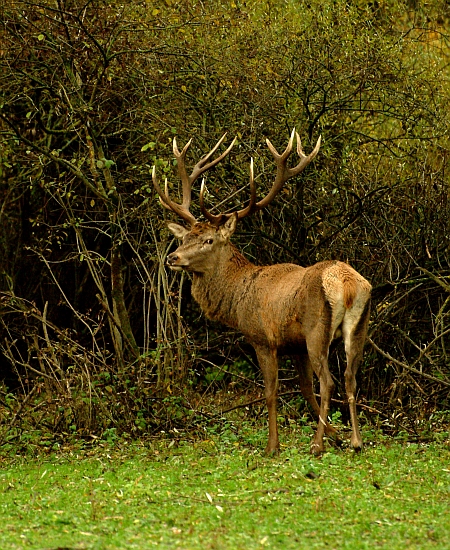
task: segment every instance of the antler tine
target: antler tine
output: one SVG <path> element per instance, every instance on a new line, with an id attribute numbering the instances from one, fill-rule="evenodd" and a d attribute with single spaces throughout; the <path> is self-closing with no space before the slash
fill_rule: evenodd
<path id="1" fill-rule="evenodd" d="M 321 142 L 321 137 L 320 135 L 313 150 L 309 155 L 305 155 L 303 151 L 299 134 L 296 131 L 297 147 L 297 153 L 301 160 L 296 167 L 289 169 L 290 177 L 294 176 L 301 172 L 314 158 L 317 154 L 320 148 Z"/>
<path id="2" fill-rule="evenodd" d="M 181 205 L 171 200 L 169 196 L 167 178 L 165 181 L 165 192 L 163 192 L 159 184 L 156 174 L 156 168 L 157 167 L 153 166 L 152 173 L 152 178 L 153 184 L 158 195 L 161 203 L 165 208 L 172 211 L 182 218 L 185 221 L 192 225 L 196 224 L 196 219 L 189 211 L 189 204 L 186 208 L 182 203 Z"/>
<path id="3" fill-rule="evenodd" d="M 176 143 L 176 138 L 174 138 L 173 147 L 174 154 L 177 160 L 179 175 L 184 185 L 186 185 L 186 189 L 191 187 L 201 174 L 215 166 L 228 155 L 235 143 L 237 138 L 235 137 L 227 149 L 219 156 L 210 162 L 207 162 L 224 141 L 227 134 L 225 132 L 212 149 L 201 159 L 197 163 L 194 167 L 190 175 L 187 174 L 185 163 L 185 159 L 186 153 L 192 142 L 192 138 L 185 146 L 181 152 L 179 150 Z"/>
<path id="4" fill-rule="evenodd" d="M 177 160 L 178 173 L 182 183 L 182 193 L 183 197 L 182 202 L 182 207 L 188 210 L 190 206 L 191 202 L 191 190 L 192 184 L 187 173 L 185 165 L 185 160 L 186 154 L 192 142 L 192 138 L 188 141 L 180 153 L 176 141 L 176 137 L 174 137 L 173 142 L 173 153 Z"/>
<path id="5" fill-rule="evenodd" d="M 189 176 L 186 169 L 185 160 L 186 154 L 192 142 L 192 137 L 180 152 L 177 145 L 176 139 L 174 136 L 173 145 L 173 151 L 177 161 L 178 173 L 182 183 L 182 193 L 183 197 L 181 207 L 188 211 L 190 207 L 191 201 L 192 186 L 199 176 L 219 163 L 223 158 L 229 154 L 236 141 L 236 137 L 232 142 L 228 148 L 220 155 L 209 163 L 208 161 L 224 141 L 227 134 L 226 132 L 218 141 L 215 145 L 194 167 L 190 175 Z"/>
<path id="6" fill-rule="evenodd" d="M 315 147 L 311 153 L 306 156 L 302 150 L 301 143 L 298 133 L 293 128 L 287 147 L 283 153 L 279 154 L 275 148 L 267 138 L 266 141 L 267 145 L 275 160 L 277 167 L 277 172 L 272 187 L 267 195 L 255 205 L 255 210 L 260 210 L 269 204 L 279 192 L 287 180 L 301 173 L 317 154 L 320 148 L 321 138 L 320 136 Z M 294 136 L 297 138 L 297 152 L 301 160 L 294 168 L 288 168 L 287 161 L 292 151 Z"/>
<path id="7" fill-rule="evenodd" d="M 238 137 L 235 137 L 227 149 L 220 155 L 216 158 L 209 162 L 208 161 L 222 143 L 226 137 L 227 133 L 225 133 L 219 140 L 216 144 L 194 167 L 190 176 L 189 175 L 189 180 L 191 185 L 197 180 L 199 176 L 216 165 L 227 156 L 233 147 Z"/>
<path id="8" fill-rule="evenodd" d="M 215 215 L 209 212 L 206 208 L 204 202 L 204 194 L 206 190 L 205 177 L 202 180 L 200 192 L 199 196 L 199 200 L 201 211 L 203 215 L 212 225 L 219 226 L 223 221 L 226 215 L 221 213 L 222 214 Z"/>
<path id="9" fill-rule="evenodd" d="M 253 157 L 250 160 L 250 177 L 249 181 L 250 187 L 250 200 L 248 205 L 243 209 L 237 212 L 238 219 L 242 219 L 247 216 L 248 216 L 257 210 L 256 205 L 256 187 L 254 181 L 254 166 Z"/>
<path id="10" fill-rule="evenodd" d="M 295 129 L 293 129 L 287 146 L 285 150 L 282 154 L 279 154 L 268 138 L 266 139 L 266 143 L 269 149 L 276 161 L 284 161 L 290 156 L 292 149 L 294 137 L 296 133 Z"/>
<path id="11" fill-rule="evenodd" d="M 208 160 L 215 152 L 218 149 L 225 139 L 227 135 L 227 132 L 225 132 L 212 149 L 201 159 L 200 160 L 194 168 L 203 166 L 205 162 L 209 161 Z M 236 141 L 236 137 L 235 137 L 231 145 L 229 146 L 228 151 L 229 152 L 233 146 L 235 141 Z M 226 150 L 219 159 L 222 157 L 222 158 L 228 154 Z"/>

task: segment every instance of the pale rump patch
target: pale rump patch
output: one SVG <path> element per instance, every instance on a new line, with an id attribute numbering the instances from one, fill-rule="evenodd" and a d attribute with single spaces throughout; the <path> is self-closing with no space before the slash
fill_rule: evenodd
<path id="1" fill-rule="evenodd" d="M 357 296 L 361 288 L 370 293 L 371 287 L 369 283 L 355 270 L 350 266 L 342 262 L 336 262 L 324 270 L 322 282 L 327 298 L 332 306 L 336 306 L 339 301 L 342 301 L 344 308 L 348 310 L 352 307 Z"/>

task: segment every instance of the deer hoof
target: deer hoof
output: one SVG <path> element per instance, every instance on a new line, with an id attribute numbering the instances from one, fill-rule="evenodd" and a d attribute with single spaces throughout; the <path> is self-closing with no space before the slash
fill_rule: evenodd
<path id="1" fill-rule="evenodd" d="M 316 443 L 312 443 L 310 447 L 310 451 L 312 455 L 317 456 L 319 456 L 324 452 L 323 445 L 322 446 Z"/>
<path id="2" fill-rule="evenodd" d="M 274 456 L 278 455 L 280 450 L 278 446 L 277 446 L 273 448 L 268 445 L 265 450 L 265 454 L 268 456 Z"/>
<path id="3" fill-rule="evenodd" d="M 359 437 L 354 438 L 352 437 L 350 441 L 351 446 L 354 450 L 355 452 L 359 452 L 362 450 L 363 446 L 363 444 L 361 438 Z"/>

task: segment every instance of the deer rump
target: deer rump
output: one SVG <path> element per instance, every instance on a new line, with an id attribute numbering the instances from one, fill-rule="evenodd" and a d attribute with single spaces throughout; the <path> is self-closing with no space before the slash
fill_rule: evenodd
<path id="1" fill-rule="evenodd" d="M 312 153 L 307 156 L 303 152 L 298 134 L 294 130 L 284 152 L 280 155 L 267 139 L 267 144 L 275 160 L 277 171 L 272 187 L 265 197 L 257 203 L 253 172 L 253 162 L 250 163 L 250 203 L 244 208 L 232 213 L 211 214 L 204 206 L 204 184 L 200 193 L 200 205 L 207 222 L 198 222 L 189 210 L 192 185 L 200 174 L 213 167 L 228 154 L 234 142 L 217 158 L 209 160 L 224 139 L 224 135 L 212 150 L 196 164 L 190 176 L 185 169 L 185 156 L 191 141 L 180 152 L 174 139 L 174 151 L 183 188 L 183 203 L 176 203 L 169 197 L 167 181 L 164 193 L 157 180 L 155 166 L 153 170 L 153 183 L 163 205 L 181 217 L 190 225 L 189 229 L 174 223 L 167 224 L 171 232 L 182 241 L 181 245 L 167 257 L 167 264 L 171 269 L 192 272 L 192 295 L 208 317 L 241 331 L 254 348 L 263 374 L 269 423 L 269 435 L 266 452 L 273 453 L 279 449 L 276 407 L 278 383 L 278 356 L 282 354 L 294 354 L 301 391 L 318 419 L 318 424 L 311 448 L 314 455 L 324 451 L 323 437 L 324 433 L 338 440 L 337 431 L 328 423 L 328 414 L 334 383 L 328 365 L 329 348 L 333 340 L 342 336 L 346 354 L 345 386 L 349 405 L 352 428 L 351 445 L 356 451 L 362 448 L 356 409 L 356 374 L 362 355 L 369 321 L 371 284 L 347 263 L 336 261 L 324 261 L 305 268 L 290 263 L 259 267 L 248 261 L 230 241 L 239 220 L 264 208 L 272 201 L 287 180 L 301 173 L 319 151 L 320 137 Z M 301 161 L 290 169 L 286 163 L 292 151 L 294 138 L 297 137 L 297 152 Z M 317 375 L 320 385 L 320 407 L 313 392 L 313 372 Z"/>

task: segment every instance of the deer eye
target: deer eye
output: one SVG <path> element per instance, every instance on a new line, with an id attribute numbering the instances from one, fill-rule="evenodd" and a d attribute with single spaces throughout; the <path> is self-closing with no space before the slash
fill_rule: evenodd
<path id="1" fill-rule="evenodd" d="M 213 243 L 213 239 L 208 239 L 203 243 L 207 245 L 212 245 Z"/>

